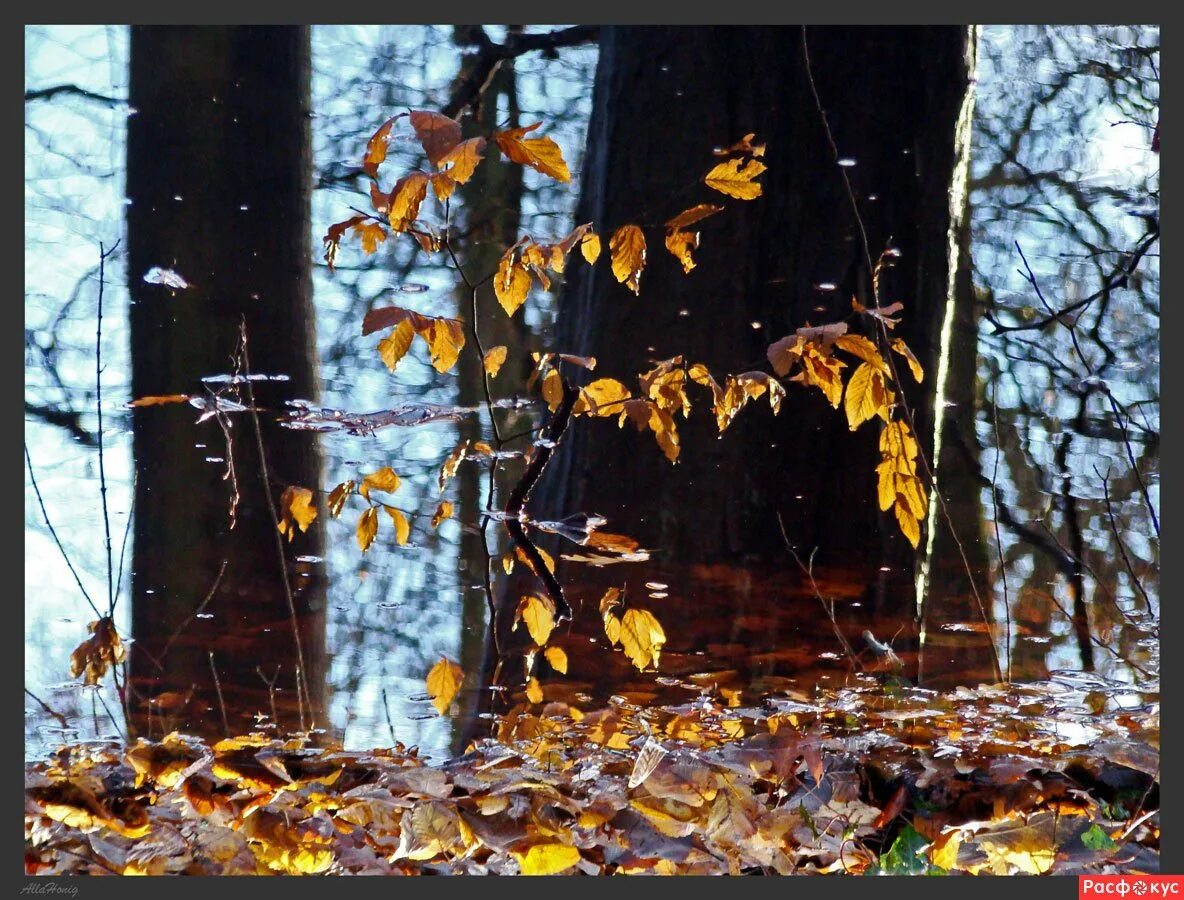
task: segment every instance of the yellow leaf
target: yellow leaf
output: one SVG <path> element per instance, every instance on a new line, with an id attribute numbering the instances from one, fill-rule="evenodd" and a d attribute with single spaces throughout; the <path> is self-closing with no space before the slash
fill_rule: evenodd
<path id="1" fill-rule="evenodd" d="M 544 399 L 547 403 L 549 409 L 553 412 L 558 409 L 563 397 L 563 388 L 562 379 L 557 370 L 551 368 L 543 380 L 541 390 Z"/>
<path id="2" fill-rule="evenodd" d="M 905 357 L 908 362 L 912 375 L 918 383 L 923 381 L 924 373 L 923 369 L 919 362 L 911 350 L 901 338 L 895 338 L 892 342 L 891 346 L 892 350 Z"/>
<path id="3" fill-rule="evenodd" d="M 443 492 L 448 481 L 455 477 L 461 463 L 465 458 L 470 445 L 470 441 L 464 441 L 453 449 L 443 464 L 438 479 L 439 491 Z"/>
<path id="4" fill-rule="evenodd" d="M 931 863 L 935 866 L 950 871 L 956 869 L 959 848 L 961 841 L 961 829 L 955 829 L 938 837 L 929 848 L 929 855 Z"/>
<path id="5" fill-rule="evenodd" d="M 429 672 L 426 679 L 426 687 L 436 709 L 442 715 L 446 714 L 463 681 L 463 672 L 460 667 L 442 656 Z"/>
<path id="6" fill-rule="evenodd" d="M 522 875 L 553 875 L 564 871 L 579 863 L 580 853 L 574 846 L 558 843 L 541 843 L 531 847 L 525 853 L 513 851 Z"/>
<path id="7" fill-rule="evenodd" d="M 617 229 L 611 237 L 609 247 L 611 256 L 613 273 L 618 282 L 623 283 L 636 294 L 639 294 L 639 280 L 646 263 L 646 241 L 642 231 L 637 225 L 624 225 Z"/>
<path id="8" fill-rule="evenodd" d="M 364 476 L 359 492 L 369 500 L 369 491 L 373 489 L 391 493 L 397 491 L 401 482 L 399 476 L 389 467 L 383 467 L 374 473 Z"/>
<path id="9" fill-rule="evenodd" d="M 406 545 L 409 539 L 410 531 L 410 524 L 408 520 L 401 510 L 384 504 L 383 507 L 392 520 L 395 529 L 396 541 L 401 546 Z"/>
<path id="10" fill-rule="evenodd" d="M 388 216 L 392 230 L 403 233 L 414 223 L 418 216 L 420 206 L 426 195 L 429 179 L 426 173 L 415 171 L 398 180 L 390 195 L 390 207 Z"/>
<path id="11" fill-rule="evenodd" d="M 540 684 L 536 678 L 532 676 L 528 681 L 526 687 L 526 696 L 530 703 L 542 703 L 544 699 L 544 695 Z"/>
<path id="12" fill-rule="evenodd" d="M 428 343 L 433 367 L 441 374 L 447 373 L 455 364 L 464 345 L 465 340 L 461 323 L 456 319 L 432 318 L 427 329 L 419 332 Z"/>
<path id="13" fill-rule="evenodd" d="M 517 247 L 512 247 L 502 256 L 494 280 L 494 288 L 497 299 L 508 316 L 512 316 L 525 302 L 529 293 L 531 282 L 529 271 L 522 263 Z"/>
<path id="14" fill-rule="evenodd" d="M 547 647 L 544 652 L 544 656 L 552 667 L 558 672 L 562 674 L 566 674 L 568 670 L 568 661 L 566 653 L 562 648 L 556 647 Z"/>
<path id="15" fill-rule="evenodd" d="M 850 378 L 846 388 L 845 409 L 850 428 L 853 432 L 864 422 L 874 417 L 877 412 L 877 393 L 874 388 L 875 381 L 882 378 L 882 374 L 872 363 L 864 362 L 855 371 Z M 882 389 L 878 394 L 881 399 L 883 395 Z"/>
<path id="16" fill-rule="evenodd" d="M 889 375 L 889 368 L 879 353 L 874 343 L 864 336 L 855 334 L 843 334 L 834 339 L 834 346 L 847 351 L 872 365 L 886 375 Z"/>
<path id="17" fill-rule="evenodd" d="M 280 509 L 282 517 L 278 527 L 280 533 L 286 535 L 290 542 L 294 536 L 296 527 L 305 533 L 317 516 L 317 511 L 313 502 L 314 496 L 311 490 L 295 486 L 289 486 L 283 493 L 280 500 Z"/>
<path id="18" fill-rule="evenodd" d="M 696 266 L 692 256 L 692 251 L 699 247 L 699 234 L 695 232 L 689 232 L 677 230 L 667 231 L 665 239 L 665 246 L 674 257 L 679 260 L 684 270 L 684 274 L 688 273 Z"/>
<path id="19" fill-rule="evenodd" d="M 367 551 L 375 538 L 378 528 L 378 519 L 376 507 L 371 507 L 364 511 L 357 524 L 356 533 L 357 542 L 363 552 Z"/>
<path id="20" fill-rule="evenodd" d="M 619 381 L 609 378 L 601 378 L 580 389 L 580 394 L 573 409 L 573 415 L 591 415 L 603 417 L 611 417 L 621 414 L 623 401 L 629 399 L 632 395 L 628 388 Z"/>
<path id="21" fill-rule="evenodd" d="M 482 158 L 482 153 L 487 142 L 484 137 L 477 137 L 462 142 L 440 158 L 436 164 L 454 184 L 464 184 L 468 182 Z"/>
<path id="22" fill-rule="evenodd" d="M 503 345 L 498 345 L 486 352 L 483 358 L 483 366 L 485 371 L 491 378 L 496 377 L 507 357 L 508 353 L 508 348 Z"/>
<path id="23" fill-rule="evenodd" d="M 89 623 L 88 629 L 92 636 L 80 644 L 71 654 L 71 672 L 74 677 L 82 675 L 85 683 L 91 685 L 98 684 L 110 666 L 120 663 L 125 659 L 126 651 L 111 617 L 104 617 Z"/>
<path id="24" fill-rule="evenodd" d="M 330 513 L 333 518 L 339 517 L 343 509 L 346 500 L 355 487 L 355 482 L 352 480 L 338 484 L 330 493 L 327 504 Z"/>
<path id="25" fill-rule="evenodd" d="M 456 149 L 462 134 L 461 126 L 458 122 L 439 113 L 428 111 L 416 110 L 410 112 L 410 122 L 430 162 L 436 166 L 442 166 L 448 154 Z"/>
<path id="26" fill-rule="evenodd" d="M 378 244 L 385 242 L 387 235 L 385 230 L 381 224 L 376 222 L 365 222 L 354 225 L 354 231 L 360 235 L 363 250 L 366 255 L 370 255 L 376 252 Z"/>
<path id="27" fill-rule="evenodd" d="M 894 466 L 890 460 L 887 464 L 882 463 L 877 469 L 879 474 L 877 491 L 880 510 L 886 511 L 892 508 L 896 501 L 896 494 L 894 470 Z"/>
<path id="28" fill-rule="evenodd" d="M 674 419 L 666 410 L 654 404 L 650 411 L 649 427 L 653 433 L 660 448 L 671 463 L 675 462 L 680 454 L 680 439 Z"/>
<path id="29" fill-rule="evenodd" d="M 432 528 L 436 529 L 442 521 L 452 518 L 454 506 L 450 501 L 441 501 L 431 521 Z"/>
<path id="30" fill-rule="evenodd" d="M 599 235 L 590 232 L 582 238 L 580 245 L 581 252 L 586 261 L 591 265 L 595 263 L 599 257 L 601 250 L 601 241 Z"/>
<path id="31" fill-rule="evenodd" d="M 398 363 L 408 352 L 415 335 L 414 327 L 410 319 L 404 319 L 384 338 L 380 341 L 377 347 L 380 357 L 393 374 Z"/>
<path id="32" fill-rule="evenodd" d="M 913 516 L 906 503 L 897 502 L 895 508 L 896 517 L 901 530 L 914 548 L 918 547 L 920 534 L 918 520 Z"/>
<path id="33" fill-rule="evenodd" d="M 517 628 L 519 621 L 525 622 L 528 631 L 535 644 L 541 647 L 546 644 L 555 626 L 554 610 L 550 602 L 532 595 L 528 595 L 521 598 L 516 614 L 513 629 Z"/>
<path id="34" fill-rule="evenodd" d="M 734 158 L 718 164 L 703 178 L 707 185 L 715 190 L 737 199 L 748 200 L 757 199 L 762 193 L 762 186 L 753 180 L 768 168 L 756 159 L 743 160 Z"/>
<path id="35" fill-rule="evenodd" d="M 819 387 L 833 407 L 837 409 L 842 397 L 841 369 L 845 367 L 844 363 L 832 357 L 822 355 L 811 345 L 807 345 L 806 351 L 801 358 L 803 369 L 791 379 Z"/>
<path id="36" fill-rule="evenodd" d="M 495 132 L 494 139 L 501 150 L 510 160 L 530 167 L 561 182 L 570 182 L 571 174 L 558 146 L 550 137 L 536 138 L 525 138 L 524 135 L 538 128 L 541 122 L 533 125 Z"/>
<path id="37" fill-rule="evenodd" d="M 501 561 L 504 572 L 508 575 L 512 573 L 514 568 L 515 560 L 514 554 L 508 553 L 503 556 Z"/>
<path id="38" fill-rule="evenodd" d="M 723 211 L 725 207 L 711 204 L 699 204 L 684 211 L 665 223 L 666 228 L 673 230 L 679 230 Z"/>
<path id="39" fill-rule="evenodd" d="M 666 635 L 656 618 L 647 610 L 634 608 L 626 611 L 620 621 L 620 642 L 626 655 L 640 671 L 652 665 L 657 667 L 661 649 L 666 641 Z"/>

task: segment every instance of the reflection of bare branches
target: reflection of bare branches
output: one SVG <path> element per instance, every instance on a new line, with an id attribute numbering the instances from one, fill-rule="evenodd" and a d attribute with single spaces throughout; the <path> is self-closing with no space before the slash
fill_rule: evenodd
<path id="1" fill-rule="evenodd" d="M 1124 542 L 1116 524 L 1110 497 L 1109 484 L 1110 474 L 1108 470 L 1105 476 L 1101 475 L 1095 466 L 1094 471 L 1102 482 L 1109 524 L 1127 571 L 1131 578 L 1134 585 L 1142 596 L 1149 614 L 1152 612 L 1152 604 L 1139 576 L 1135 573 Z"/>
<path id="2" fill-rule="evenodd" d="M 61 95 L 78 97 L 110 107 L 116 107 L 125 103 L 126 99 L 100 94 L 83 88 L 75 84 L 60 84 L 45 88 L 25 91 L 24 98 L 25 103 L 43 100 L 50 100 Z"/>

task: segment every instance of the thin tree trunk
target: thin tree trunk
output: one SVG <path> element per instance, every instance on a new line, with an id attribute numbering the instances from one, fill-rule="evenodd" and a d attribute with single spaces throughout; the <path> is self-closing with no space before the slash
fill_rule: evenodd
<path id="1" fill-rule="evenodd" d="M 317 399 L 310 260 L 310 40 L 308 27 L 136 27 L 132 30 L 127 182 L 127 210 L 133 393 L 137 396 L 201 392 L 201 377 L 233 371 L 241 320 L 245 317 L 252 371 L 288 379 L 255 384 L 271 497 L 277 502 L 286 485 L 319 488 L 322 465 L 317 437 L 282 429 L 275 423 L 285 398 Z M 231 446 L 214 419 L 195 426 L 196 410 L 182 405 L 135 409 L 133 422 L 136 471 L 131 677 L 138 697 L 132 716 L 139 731 L 149 730 L 147 698 L 167 691 L 194 692 L 182 725 L 209 736 L 223 731 L 211 668 L 215 666 L 232 731 L 249 730 L 256 712 L 269 713 L 271 698 L 258 667 L 269 680 L 279 669 L 276 698 L 283 729 L 299 726 L 296 673 L 300 658 L 316 725 L 325 725 L 325 585 L 322 565 L 297 559 L 324 555 L 320 523 L 283 546 L 283 558 L 293 593 L 301 646 L 298 654 L 252 420 L 245 412 L 229 415 Z M 153 266 L 174 270 L 191 285 L 176 292 L 143 279 Z M 226 571 L 201 617 L 193 617 L 226 560 Z M 234 516 L 229 512 L 236 487 L 240 496 Z M 230 460 L 234 461 L 234 479 L 224 478 Z"/>

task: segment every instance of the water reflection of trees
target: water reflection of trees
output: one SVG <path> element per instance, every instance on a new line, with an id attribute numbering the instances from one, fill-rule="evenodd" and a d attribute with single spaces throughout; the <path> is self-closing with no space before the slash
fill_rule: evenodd
<path id="1" fill-rule="evenodd" d="M 1001 451 L 996 494 L 1016 625 L 1015 665 L 1075 665 L 1088 658 L 1106 673 L 1130 672 L 1100 645 L 1112 645 L 1120 656 L 1145 657 L 1144 632 L 1127 619 L 1158 605 L 1158 530 L 1139 485 L 1146 482 L 1152 503 L 1158 505 L 1159 358 L 1158 154 L 1150 148 L 1158 120 L 1158 32 L 1155 28 L 1041 27 L 985 30 L 980 52 L 973 188 L 973 260 L 980 307 L 978 444 Z M 1062 323 L 1052 318 L 1023 274 L 1017 239 L 1048 302 L 1056 311 L 1069 310 Z M 990 510 L 993 454 L 968 447 L 967 458 L 980 457 L 985 502 Z M 1088 616 L 1089 632 L 1075 634 L 1066 621 L 1074 613 Z"/>

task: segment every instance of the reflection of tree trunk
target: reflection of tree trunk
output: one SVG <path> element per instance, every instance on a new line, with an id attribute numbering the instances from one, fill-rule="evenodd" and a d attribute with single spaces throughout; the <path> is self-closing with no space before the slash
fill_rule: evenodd
<path id="1" fill-rule="evenodd" d="M 501 254 L 517 240 L 523 185 L 523 167 L 509 163 L 495 151 L 489 151 L 471 180 L 457 190 L 459 203 L 453 205 L 465 213 L 461 231 L 466 232 L 458 258 L 475 281 L 496 270 Z M 488 607 L 484 583 L 485 551 L 480 533 L 466 528 L 460 536 L 464 600 L 460 664 L 465 673 L 480 673 L 486 656 Z M 521 311 L 514 319 L 506 316 L 497 301 L 489 281 L 478 290 L 478 327 L 485 350 L 501 344 L 509 349 L 504 371 L 491 384 L 520 383 L 528 369 L 527 333 Z M 516 79 L 512 61 L 507 60 L 497 71 L 482 98 L 480 125 L 483 134 L 500 127 L 513 128 L 519 124 Z M 463 465 L 458 472 L 458 519 L 467 525 L 479 525 L 488 483 L 486 464 L 475 462 Z M 468 346 L 459 363 L 459 403 L 463 406 L 483 406 L 485 401 L 481 365 Z M 469 707 L 456 720 L 455 751 L 460 752 L 467 741 L 469 727 L 482 698 L 474 696 Z M 485 427 L 485 411 L 465 420 L 458 429 L 460 440 L 490 439 Z M 471 319 L 471 297 L 462 284 L 458 292 L 458 313 L 466 320 Z M 496 553 L 501 527 L 489 528 L 490 550 Z M 504 97 L 510 115 L 503 120 L 498 108 Z"/>
<path id="2" fill-rule="evenodd" d="M 275 411 L 286 397 L 316 398 L 314 322 L 311 300 L 309 213 L 311 149 L 309 118 L 310 40 L 306 27 L 135 27 L 132 31 L 127 183 L 133 393 L 137 396 L 198 392 L 201 376 L 231 371 L 241 317 L 246 318 L 253 372 L 287 376 L 288 382 L 255 385 L 273 499 L 288 485 L 319 486 L 321 465 L 316 436 L 278 428 Z M 214 420 L 195 427 L 191 406 L 137 408 L 134 414 L 134 451 L 137 468 L 133 554 L 132 677 L 141 705 L 132 714 L 138 731 L 150 730 L 143 698 L 169 691 L 195 693 L 179 725 L 210 736 L 222 734 L 219 705 L 211 674 L 211 651 L 232 731 L 248 730 L 256 712 L 270 712 L 268 690 L 257 668 L 270 680 L 279 669 L 276 698 L 282 728 L 298 726 L 295 683 L 297 656 L 251 418 L 241 413 L 230 418 L 231 450 Z M 295 558 L 323 555 L 319 523 L 285 547 L 307 671 L 303 672 L 317 725 L 325 725 L 325 586 L 322 566 Z M 175 293 L 142 279 L 154 265 L 175 270 L 193 286 Z M 233 528 L 227 514 L 234 485 L 223 478 L 226 465 L 211 458 L 232 458 L 241 499 Z M 201 618 L 191 618 L 226 560 L 225 575 Z"/>
<path id="3" fill-rule="evenodd" d="M 921 613 L 925 638 L 919 654 L 918 679 L 927 686 L 946 687 L 969 681 L 994 680 L 994 657 L 983 609 L 992 620 L 991 550 L 982 500 L 980 444 L 975 431 L 979 401 L 977 386 L 978 311 L 973 292 L 969 220 L 964 206 L 958 233 L 957 269 L 954 284 L 954 304 L 943 398 L 952 414 L 942 416 L 941 456 L 936 460 L 937 487 L 946 505 L 944 514 L 939 505 L 929 527 L 933 530 L 932 549 L 923 570 L 926 574 Z M 957 626 L 959 630 L 951 631 L 943 626 Z M 994 468 L 988 468 L 985 473 L 989 478 Z"/>
<path id="4" fill-rule="evenodd" d="M 573 266 L 558 316 L 556 350 L 597 356 L 596 374 L 628 380 L 654 360 L 681 354 L 721 375 L 764 367 L 767 344 L 802 325 L 848 318 L 853 294 L 870 302 L 869 278 L 858 227 L 808 82 L 799 28 L 625 28 L 603 31 L 578 221 L 592 220 L 606 236 L 625 222 L 658 223 L 696 203 L 726 200 L 700 184 L 713 152 L 752 131 L 768 144 L 763 196 L 754 202 L 728 201 L 726 212 L 703 223 L 696 269 L 685 276 L 653 230 L 639 298 L 614 281 L 608 266 Z M 594 511 L 676 563 L 774 567 L 788 584 L 802 579 L 786 560 L 777 514 L 804 556 L 816 547 L 818 569 L 840 567 L 881 611 L 911 618 L 914 552 L 875 500 L 876 426 L 853 433 L 816 390 L 790 384 L 780 417 L 753 403 L 719 441 L 702 390 L 690 420 L 678 422 L 683 450 L 677 466 L 670 466 L 649 437 L 604 421 L 577 422 L 535 496 L 533 512 L 548 517 Z M 891 241 L 903 255 L 883 280 L 883 301 L 903 300 L 905 320 L 898 329 L 930 373 L 924 386 L 904 385 L 925 448 L 932 431 L 933 376 L 947 291 L 946 248 L 955 123 L 967 86 L 964 28 L 809 28 L 812 72 L 841 154 L 857 162 L 849 170 L 874 257 Z M 793 640 L 793 623 L 785 622 L 782 642 Z"/>

